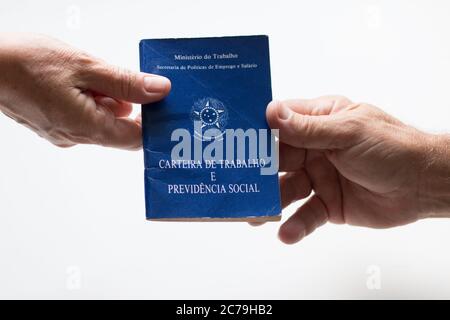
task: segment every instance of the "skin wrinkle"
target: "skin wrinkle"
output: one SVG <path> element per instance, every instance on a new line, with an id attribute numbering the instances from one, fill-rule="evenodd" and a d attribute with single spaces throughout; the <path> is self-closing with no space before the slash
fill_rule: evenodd
<path id="1" fill-rule="evenodd" d="M 119 74 L 121 78 L 123 78 L 127 80 L 125 81 L 120 83 L 120 88 L 116 89 L 119 90 L 120 90 L 121 94 L 122 95 L 127 99 L 130 95 L 131 90 L 130 83 L 131 79 L 129 75 L 124 69 L 117 67 L 115 67 L 115 74 Z"/>

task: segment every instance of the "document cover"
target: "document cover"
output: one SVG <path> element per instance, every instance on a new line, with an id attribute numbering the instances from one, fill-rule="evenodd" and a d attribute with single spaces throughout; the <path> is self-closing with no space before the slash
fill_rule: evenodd
<path id="1" fill-rule="evenodd" d="M 268 221 L 279 220 L 281 211 L 278 178 L 278 154 L 274 132 L 270 131 L 265 118 L 265 109 L 272 98 L 271 87 L 268 36 L 240 36 L 235 37 L 168 39 L 149 39 L 140 41 L 140 57 L 141 71 L 165 76 L 171 80 L 172 90 L 163 101 L 142 106 L 143 144 L 145 168 L 146 217 L 151 220 L 187 220 Z"/>

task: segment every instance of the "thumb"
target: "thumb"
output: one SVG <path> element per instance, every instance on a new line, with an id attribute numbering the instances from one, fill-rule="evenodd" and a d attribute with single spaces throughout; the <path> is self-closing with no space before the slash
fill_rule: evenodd
<path id="1" fill-rule="evenodd" d="M 298 148 L 317 149 L 334 149 L 343 148 L 351 144 L 354 139 L 356 132 L 348 126 L 347 116 L 345 111 L 335 113 L 318 115 L 308 114 L 308 110 L 302 106 L 296 106 L 292 107 L 289 103 L 273 101 L 268 105 L 266 113 L 268 122 L 271 128 L 275 129 L 279 129 L 279 138 L 281 142 L 285 143 Z M 300 110 L 304 112 L 295 112 L 295 110 Z"/>
<path id="2" fill-rule="evenodd" d="M 83 73 L 81 81 L 84 89 L 93 91 L 102 95 L 129 102 L 145 104 L 160 100 L 168 94 L 171 88 L 170 80 L 162 76 L 138 72 L 134 72 L 101 62 L 97 62 Z"/>

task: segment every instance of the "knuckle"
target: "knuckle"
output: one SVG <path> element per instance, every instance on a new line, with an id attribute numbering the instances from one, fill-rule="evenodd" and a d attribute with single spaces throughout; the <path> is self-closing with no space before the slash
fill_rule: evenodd
<path id="1" fill-rule="evenodd" d="M 335 95 L 334 97 L 333 95 L 334 104 L 337 105 L 347 105 L 352 103 L 352 101 L 348 98 L 346 96 L 340 95 Z"/>
<path id="2" fill-rule="evenodd" d="M 380 109 L 370 104 L 364 103 L 357 103 L 355 109 L 357 109 L 361 112 L 372 116 L 378 114 L 380 111 Z"/>
<path id="3" fill-rule="evenodd" d="M 115 71 L 116 69 L 117 76 L 119 80 L 119 87 L 118 89 L 121 94 L 125 99 L 129 99 L 130 96 L 132 91 L 132 88 L 136 86 L 137 81 L 137 77 L 136 74 L 128 70 L 120 68 L 121 67 L 114 67 Z"/>
<path id="4" fill-rule="evenodd" d="M 80 54 L 79 52 L 70 48 L 65 48 L 60 50 L 60 54 L 58 58 L 61 59 L 61 63 L 62 61 L 64 65 L 69 66 L 70 66 L 77 62 Z"/>
<path id="5" fill-rule="evenodd" d="M 109 70 L 105 67 L 102 61 L 83 52 L 78 54 L 75 60 L 74 66 L 75 66 L 74 74 L 76 78 L 83 83 L 90 83 L 94 81 L 97 81 L 96 77 L 100 74 L 104 74 L 108 75 Z"/>
<path id="6" fill-rule="evenodd" d="M 362 117 L 370 120 L 370 119 L 374 120 L 383 118 L 386 114 L 379 108 L 373 105 L 366 103 L 359 103 L 352 105 L 352 110 L 353 108 L 356 112 L 357 110 L 358 115 Z"/>
<path id="7" fill-rule="evenodd" d="M 339 131 L 341 135 L 336 138 L 343 139 L 349 142 L 353 142 L 361 136 L 366 130 L 366 125 L 369 120 L 359 116 L 348 116 L 342 121 L 341 128 L 342 130 Z"/>
<path id="8" fill-rule="evenodd" d="M 344 96 L 337 96 L 335 99 L 333 108 L 342 107 L 344 107 L 349 105 L 353 102 L 351 100 Z"/>
<path id="9" fill-rule="evenodd" d="M 341 95 L 332 95 L 328 96 L 323 97 L 327 103 L 332 113 L 339 111 L 345 108 L 349 105 L 352 104 L 352 101 L 346 97 Z"/>
<path id="10" fill-rule="evenodd" d="M 65 69 L 70 71 L 72 75 L 77 76 L 84 73 L 90 69 L 91 64 L 93 64 L 94 59 L 87 54 L 83 52 L 69 48 L 63 48 L 55 55 L 54 59 L 58 59 L 58 61 Z"/>
<path id="11" fill-rule="evenodd" d="M 94 67 L 95 65 L 99 64 L 100 60 L 96 58 L 85 52 L 81 51 L 79 52 L 78 52 L 75 58 L 75 60 L 78 66 L 80 67 L 89 69 Z"/>

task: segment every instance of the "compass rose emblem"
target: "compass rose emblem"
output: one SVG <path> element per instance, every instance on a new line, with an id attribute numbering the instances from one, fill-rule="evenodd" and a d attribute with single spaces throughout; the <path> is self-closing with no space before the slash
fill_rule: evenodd
<path id="1" fill-rule="evenodd" d="M 227 110 L 225 106 L 222 102 L 217 99 L 211 98 L 202 98 L 194 103 L 191 114 L 194 122 L 200 122 L 202 131 L 210 129 L 217 129 L 223 131 L 226 125 L 228 114 Z M 200 132 L 196 132 L 196 134 L 201 134 Z"/>
<path id="2" fill-rule="evenodd" d="M 209 101 L 208 101 L 203 109 L 199 112 L 198 111 L 194 111 L 195 114 L 199 116 L 201 121 L 202 121 L 202 128 L 206 126 L 213 125 L 217 126 L 219 129 L 219 124 L 218 122 L 220 113 L 222 113 L 225 111 L 221 110 L 217 110 L 211 107 L 209 107 Z"/>

